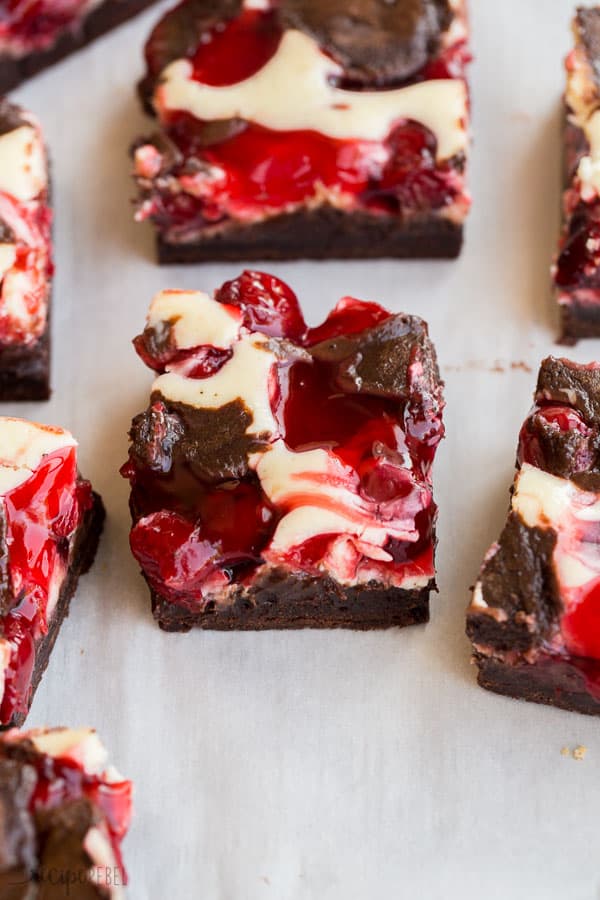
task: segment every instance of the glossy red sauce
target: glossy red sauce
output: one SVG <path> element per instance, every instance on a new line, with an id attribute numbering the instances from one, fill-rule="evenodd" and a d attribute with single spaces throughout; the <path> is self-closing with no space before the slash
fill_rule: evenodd
<path id="1" fill-rule="evenodd" d="M 0 619 L 0 635 L 10 641 L 12 648 L 10 663 L 5 673 L 5 689 L 0 708 L 0 722 L 7 725 L 15 714 L 26 711 L 30 695 L 32 670 L 35 662 L 34 641 L 48 632 L 47 606 L 53 578 L 65 572 L 68 560 L 69 541 L 92 502 L 91 487 L 87 481 L 78 481 L 76 448 L 67 448 L 48 455 L 28 481 L 3 496 L 6 521 L 6 539 L 9 563 L 10 587 L 14 596 L 14 607 Z"/>
<path id="2" fill-rule="evenodd" d="M 570 592 L 571 595 L 577 593 L 578 597 L 572 597 L 569 607 L 562 619 L 561 628 L 567 649 L 575 656 L 587 657 L 600 660 L 600 577 L 576 592 Z"/>
<path id="3" fill-rule="evenodd" d="M 222 86 L 231 85 L 249 78 L 261 69 L 275 53 L 283 34 L 274 11 L 244 10 L 238 17 L 218 26 L 205 36 L 203 41 L 197 48 L 191 59 L 193 66 L 193 77 L 202 83 L 214 86 Z"/>
<path id="4" fill-rule="evenodd" d="M 223 584 L 251 578 L 286 509 L 273 507 L 264 497 L 257 476 L 252 472 L 242 480 L 213 485 L 202 482 L 187 461 L 174 464 L 166 475 L 151 470 L 132 455 L 121 473 L 131 481 L 134 521 L 130 544 L 151 583 L 174 602 L 185 604 L 201 597 L 202 586 L 219 574 Z M 374 396 L 345 393 L 335 382 L 335 364 L 317 361 L 294 360 L 292 356 L 278 367 L 278 389 L 272 395 L 272 408 L 288 447 L 293 450 L 327 447 L 358 474 L 358 489 L 366 502 L 372 504 L 374 518 L 378 504 L 395 501 L 419 511 L 423 503 L 421 489 L 426 482 L 430 456 L 442 435 L 440 418 L 430 422 L 432 446 L 416 447 L 412 457 L 412 473 L 397 462 L 409 452 L 411 415 L 400 402 Z M 357 334 L 391 316 L 379 306 L 346 299 L 319 328 L 310 329 L 305 325 L 296 296 L 286 285 L 268 274 L 249 272 L 223 286 L 216 296 L 219 301 L 240 308 L 246 327 L 308 347 L 334 336 Z M 432 528 L 436 510 L 432 504 L 417 514 L 420 540 L 411 547 L 391 542 L 389 568 L 397 572 L 432 572 L 433 555 Z M 335 535 L 322 535 L 293 550 L 289 563 L 306 571 L 315 570 Z M 152 366 L 161 371 L 162 360 L 154 359 Z"/>

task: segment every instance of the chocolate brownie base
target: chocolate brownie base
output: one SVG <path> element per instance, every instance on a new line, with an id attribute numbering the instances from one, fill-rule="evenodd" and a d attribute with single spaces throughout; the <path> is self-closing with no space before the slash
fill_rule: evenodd
<path id="1" fill-rule="evenodd" d="M 600 336 L 600 304 L 584 303 L 572 299 L 568 305 L 561 304 L 561 334 L 559 343 L 565 346 L 574 346 L 581 338 L 591 338 Z"/>
<path id="2" fill-rule="evenodd" d="M 533 664 L 521 663 L 510 665 L 495 659 L 475 654 L 475 661 L 479 668 L 478 682 L 483 687 L 494 692 L 514 698 L 552 706 L 589 715 L 600 715 L 600 694 L 596 697 L 590 692 L 584 672 L 576 663 L 567 660 L 547 659 Z M 600 664 L 596 664 L 596 675 L 600 682 Z M 594 665 L 586 661 L 586 665 Z"/>
<path id="3" fill-rule="evenodd" d="M 36 643 L 36 660 L 32 680 L 32 688 L 29 706 L 31 706 L 35 693 L 47 666 L 62 623 L 68 614 L 71 599 L 75 593 L 79 578 L 89 570 L 95 558 L 105 518 L 105 510 L 100 496 L 93 491 L 93 506 L 87 513 L 79 531 L 74 550 L 73 561 L 61 590 L 55 611 L 53 615 L 47 635 Z M 20 727 L 27 717 L 27 713 L 21 713 L 14 716 L 13 720 L 6 726 L 0 726 L 0 731 L 10 727 Z"/>
<path id="4" fill-rule="evenodd" d="M 238 261 L 350 258 L 454 259 L 460 255 L 463 239 L 463 227 L 436 215 L 404 223 L 397 217 L 359 212 L 343 212 L 327 205 L 315 210 L 304 210 L 268 219 L 261 223 L 229 225 L 194 243 L 172 243 L 158 236 L 158 257 L 161 264 Z"/>
<path id="5" fill-rule="evenodd" d="M 22 82 L 61 60 L 139 13 L 153 4 L 157 0 L 106 0 L 87 16 L 78 28 L 63 33 L 50 48 L 21 57 L 0 56 L 0 93 L 5 93 L 13 89 Z"/>
<path id="6" fill-rule="evenodd" d="M 0 346 L 0 402 L 23 401 L 42 401 L 50 398 L 50 325 L 42 336 L 34 345 L 12 345 Z"/>
<path id="7" fill-rule="evenodd" d="M 273 572 L 249 590 L 241 590 L 228 606 L 211 605 L 203 612 L 197 613 L 169 602 L 151 588 L 153 614 L 163 631 L 186 632 L 195 627 L 207 630 L 251 630 L 321 628 L 345 628 L 357 630 L 369 630 L 422 624 L 429 621 L 429 596 L 432 586 L 416 590 L 405 590 L 374 584 L 358 587 L 344 588 L 331 579 L 290 575 L 284 572 Z"/>

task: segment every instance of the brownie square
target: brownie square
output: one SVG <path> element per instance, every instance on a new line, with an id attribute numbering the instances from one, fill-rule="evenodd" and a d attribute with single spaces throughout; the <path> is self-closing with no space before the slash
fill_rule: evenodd
<path id="1" fill-rule="evenodd" d="M 342 0 L 282 0 L 258 3 L 236 0 L 202 4 L 188 0 L 164 15 L 146 44 L 147 74 L 139 86 L 143 105 L 157 119 L 158 133 L 137 141 L 133 149 L 134 175 L 138 188 L 137 220 L 151 220 L 156 228 L 160 263 L 298 258 L 455 257 L 460 253 L 464 221 L 470 205 L 465 176 L 468 141 L 469 106 L 465 72 L 469 56 L 465 4 L 434 0 L 388 4 L 377 0 L 358 0 L 351 19 Z"/>
<path id="2" fill-rule="evenodd" d="M 11 91 L 21 83 L 91 42 L 98 37 L 126 21 L 151 5 L 156 0 L 103 0 L 99 3 L 90 4 L 88 0 L 77 0 L 68 4 L 54 0 L 40 0 L 34 4 L 9 4 L 3 1 L 0 22 L 0 93 Z"/>
<path id="3" fill-rule="evenodd" d="M 577 9 L 573 24 L 575 47 L 566 59 L 567 88 L 565 97 L 563 221 L 558 253 L 552 271 L 556 298 L 560 308 L 562 328 L 561 343 L 574 344 L 581 338 L 600 336 L 600 111 L 600 6 Z"/>
<path id="4" fill-rule="evenodd" d="M 265 273 L 246 272 L 211 296 L 199 292 L 165 291 L 153 300 L 144 333 L 134 341 L 141 357 L 157 374 L 148 409 L 133 420 L 129 458 L 121 472 L 131 482 L 132 549 L 150 589 L 154 616 L 165 630 L 336 627 L 366 629 L 422 623 L 429 618 L 429 594 L 435 585 L 434 553 L 436 512 L 430 470 L 442 432 L 442 384 L 426 324 L 418 317 L 390 313 L 376 304 L 344 298 L 319 328 L 307 328 L 295 295 L 286 284 Z"/>
<path id="5" fill-rule="evenodd" d="M 50 394 L 50 311 L 53 268 L 51 233 L 50 184 L 47 155 L 40 127 L 35 117 L 0 97 L 0 401 L 21 401 L 46 400 Z"/>
<path id="6" fill-rule="evenodd" d="M 467 632 L 472 641 L 481 685 L 498 693 L 594 715 L 600 715 L 600 634 L 599 624 L 600 547 L 600 363 L 585 365 L 550 357 L 541 364 L 534 406 L 521 429 L 516 472 L 507 522 L 499 539 L 486 556 L 468 612 Z"/>
<path id="7" fill-rule="evenodd" d="M 121 857 L 121 842 L 128 829 L 131 816 L 132 783 L 124 780 L 113 767 L 107 768 L 107 753 L 93 729 L 55 728 L 21 732 L 13 730 L 0 738 L 0 896 L 5 900 L 57 900 L 68 897 L 86 900 L 123 900 L 127 880 Z"/>
<path id="8" fill-rule="evenodd" d="M 18 419 L 0 418 L 0 728 L 21 725 L 25 719 L 76 588 L 79 576 L 89 569 L 94 559 L 104 518 L 102 502 L 78 473 L 76 442 L 67 431 Z"/>

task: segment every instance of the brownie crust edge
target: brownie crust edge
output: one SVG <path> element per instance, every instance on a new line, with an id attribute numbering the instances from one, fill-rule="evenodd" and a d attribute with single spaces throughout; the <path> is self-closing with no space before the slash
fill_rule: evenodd
<path id="1" fill-rule="evenodd" d="M 55 43 L 47 49 L 33 52 L 21 57 L 0 56 L 0 93 L 5 93 L 12 90 L 24 81 L 65 58 L 154 4 L 158 0 L 106 0 L 88 15 L 78 28 L 70 30 L 60 35 Z"/>
<path id="2" fill-rule="evenodd" d="M 430 216 L 405 222 L 394 216 L 370 214 L 362 211 L 348 212 L 325 206 L 315 210 L 304 210 L 277 216 L 255 224 L 232 224 L 193 243 L 169 243 L 160 234 L 157 240 L 159 263 L 166 264 L 236 261 L 315 259 L 372 259 L 379 258 L 420 259 L 455 259 L 460 255 L 463 241 L 463 227 L 439 216 Z"/>

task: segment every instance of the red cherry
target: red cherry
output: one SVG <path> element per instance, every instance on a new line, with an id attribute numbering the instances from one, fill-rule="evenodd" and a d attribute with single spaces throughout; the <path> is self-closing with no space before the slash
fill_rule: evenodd
<path id="1" fill-rule="evenodd" d="M 243 325 L 250 330 L 275 337 L 283 337 L 289 340 L 300 341 L 306 332 L 306 327 L 296 295 L 284 282 L 272 275 L 256 271 L 246 270 L 237 279 L 225 283 L 215 294 L 216 300 L 222 303 L 239 307 L 244 313 Z"/>

